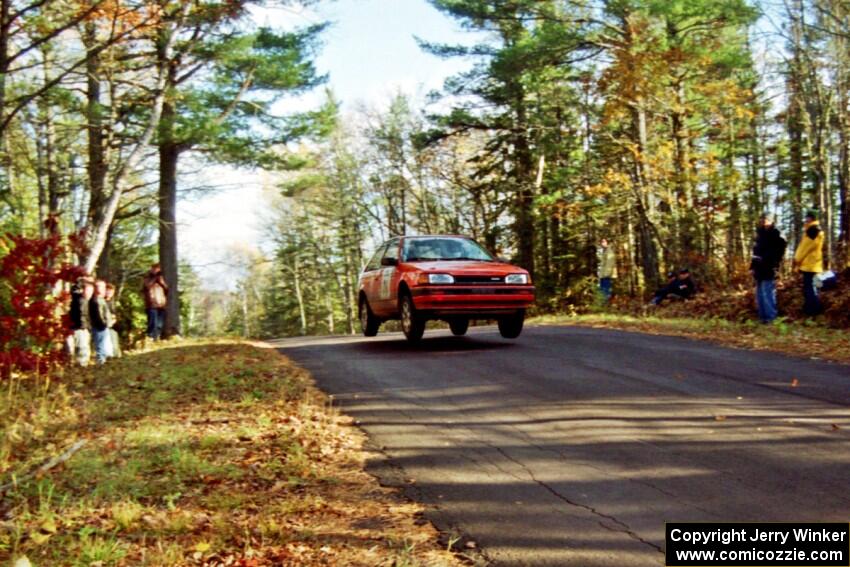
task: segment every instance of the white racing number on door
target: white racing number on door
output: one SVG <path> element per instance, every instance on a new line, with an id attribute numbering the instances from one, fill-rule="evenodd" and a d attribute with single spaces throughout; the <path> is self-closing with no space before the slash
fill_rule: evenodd
<path id="1" fill-rule="evenodd" d="M 381 275 L 381 285 L 380 300 L 390 300 L 391 289 L 390 288 L 395 269 L 394 267 L 387 267 L 382 270 Z"/>

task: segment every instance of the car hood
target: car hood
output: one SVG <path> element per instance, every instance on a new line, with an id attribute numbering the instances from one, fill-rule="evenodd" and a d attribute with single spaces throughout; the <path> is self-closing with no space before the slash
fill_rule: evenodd
<path id="1" fill-rule="evenodd" d="M 498 262 L 470 261 L 432 261 L 428 262 L 413 262 L 406 264 L 424 272 L 434 272 L 454 274 L 479 275 L 503 275 L 515 273 L 525 273 L 527 271 L 510 264 Z"/>

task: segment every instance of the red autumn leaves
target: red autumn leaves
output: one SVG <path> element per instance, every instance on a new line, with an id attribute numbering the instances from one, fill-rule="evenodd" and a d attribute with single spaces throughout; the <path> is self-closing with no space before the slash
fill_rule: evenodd
<path id="1" fill-rule="evenodd" d="M 55 223 L 49 220 L 45 225 L 49 232 L 45 238 L 30 238 L 9 234 L 0 238 L 0 254 L 6 253 L 0 260 L 0 379 L 9 379 L 13 372 L 44 372 L 63 361 L 65 355 L 62 346 L 68 327 L 65 313 L 69 294 L 62 284 L 73 282 L 83 274 L 82 268 L 69 262 L 74 253 L 80 252 L 84 238 L 78 234 L 65 240 L 56 229 Z"/>

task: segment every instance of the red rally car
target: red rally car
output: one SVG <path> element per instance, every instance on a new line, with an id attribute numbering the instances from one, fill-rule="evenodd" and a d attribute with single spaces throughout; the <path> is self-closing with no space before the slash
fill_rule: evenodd
<path id="1" fill-rule="evenodd" d="M 453 334 L 460 336 L 466 333 L 471 319 L 497 319 L 501 335 L 506 338 L 517 338 L 522 331 L 526 308 L 534 302 L 535 290 L 527 271 L 497 259 L 472 239 L 461 236 L 431 235 L 396 237 L 382 244 L 369 261 L 359 279 L 359 311 L 362 330 L 365 336 L 375 336 L 382 322 L 400 318 L 403 332 L 409 341 L 415 342 L 422 338 L 427 320 L 442 320 L 448 322 Z"/>

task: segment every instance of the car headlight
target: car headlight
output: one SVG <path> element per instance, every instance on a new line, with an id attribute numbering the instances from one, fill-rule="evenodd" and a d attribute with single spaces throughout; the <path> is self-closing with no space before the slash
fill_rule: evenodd
<path id="1" fill-rule="evenodd" d="M 505 283 L 511 285 L 523 285 L 528 284 L 528 274 L 510 274 L 505 277 Z"/>
<path id="2" fill-rule="evenodd" d="M 428 274 L 428 284 L 454 284 L 454 276 L 447 274 Z"/>

